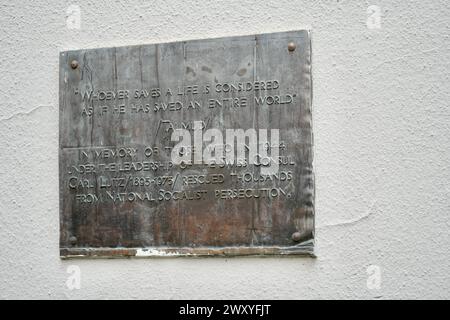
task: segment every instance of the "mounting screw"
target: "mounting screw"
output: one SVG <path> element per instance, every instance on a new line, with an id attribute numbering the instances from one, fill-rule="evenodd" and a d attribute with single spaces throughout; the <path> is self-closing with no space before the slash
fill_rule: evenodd
<path id="1" fill-rule="evenodd" d="M 288 49 L 291 53 L 292 52 L 296 49 L 296 46 L 294 42 L 292 41 L 288 43 Z"/>
<path id="2" fill-rule="evenodd" d="M 77 242 L 77 238 L 75 236 L 71 236 L 69 239 L 69 241 L 71 244 L 75 244 Z"/>
<path id="3" fill-rule="evenodd" d="M 293 233 L 291 238 L 292 238 L 293 241 L 298 242 L 300 241 L 302 237 L 300 232 L 296 232 L 294 233 Z"/>
<path id="4" fill-rule="evenodd" d="M 79 65 L 77 60 L 75 60 L 71 61 L 71 65 L 70 63 L 72 69 L 76 69 L 78 66 Z"/>

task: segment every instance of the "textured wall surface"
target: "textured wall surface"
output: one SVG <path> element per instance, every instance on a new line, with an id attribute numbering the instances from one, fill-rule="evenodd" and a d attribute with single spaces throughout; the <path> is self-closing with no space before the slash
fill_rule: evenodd
<path id="1" fill-rule="evenodd" d="M 450 65 L 449 23 L 450 7 L 446 0 L 406 1 L 284 1 L 199 1 L 187 0 L 165 1 L 1 1 L 0 6 L 0 151 L 0 298 L 80 298 L 84 299 L 131 298 L 286 298 L 450 298 L 449 214 L 450 208 L 450 146 L 449 75 Z M 149 43 L 303 29 L 312 28 L 314 98 L 313 104 L 315 147 L 317 238 L 317 258 L 248 258 L 89 260 L 60 261 L 59 257 L 58 168 L 58 55 L 61 50 Z M 70 290 L 66 283 L 73 264 L 81 271 L 81 288 Z M 73 13 L 67 11 L 70 5 L 77 5 L 81 14 L 80 27 L 72 23 Z M 380 7 L 380 21 L 373 8 L 367 11 L 370 4 Z M 373 284 L 373 275 L 381 276 L 378 290 Z"/>

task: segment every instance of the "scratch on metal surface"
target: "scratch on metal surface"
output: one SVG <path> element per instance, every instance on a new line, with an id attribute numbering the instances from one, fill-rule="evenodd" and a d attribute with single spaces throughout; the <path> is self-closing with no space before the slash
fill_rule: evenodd
<path id="1" fill-rule="evenodd" d="M 160 256 L 178 256 L 181 254 L 177 252 L 168 252 L 155 249 L 137 249 L 136 252 L 135 256 L 138 257 Z M 187 253 L 183 255 L 191 255 Z"/>

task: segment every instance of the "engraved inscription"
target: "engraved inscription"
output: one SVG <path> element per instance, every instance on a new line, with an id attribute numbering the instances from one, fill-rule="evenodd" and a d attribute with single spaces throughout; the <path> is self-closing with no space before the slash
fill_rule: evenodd
<path id="1" fill-rule="evenodd" d="M 137 247 L 161 254 L 292 254 L 311 253 L 314 230 L 314 185 L 312 159 L 310 35 L 307 30 L 293 32 L 116 48 L 95 49 L 63 52 L 60 58 L 60 134 L 61 256 L 86 255 L 136 255 Z M 287 44 L 293 40 L 297 43 L 295 51 L 287 50 Z M 71 63 L 75 59 L 78 63 L 74 69 Z"/>

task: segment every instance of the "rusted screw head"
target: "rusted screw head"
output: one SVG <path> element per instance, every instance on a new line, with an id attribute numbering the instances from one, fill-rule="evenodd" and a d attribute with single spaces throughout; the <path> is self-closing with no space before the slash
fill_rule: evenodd
<path id="1" fill-rule="evenodd" d="M 75 244 L 77 242 L 77 238 L 75 236 L 71 236 L 69 239 L 69 241 L 71 244 Z"/>
<path id="2" fill-rule="evenodd" d="M 71 61 L 71 65 L 70 63 L 72 69 L 76 69 L 78 66 L 78 61 L 76 60 Z"/>
<path id="3" fill-rule="evenodd" d="M 292 52 L 296 49 L 296 46 L 294 42 L 292 41 L 288 43 L 288 49 L 291 53 Z"/>
<path id="4" fill-rule="evenodd" d="M 292 240 L 296 242 L 299 242 L 301 239 L 301 233 L 299 232 L 294 232 L 292 235 Z"/>

